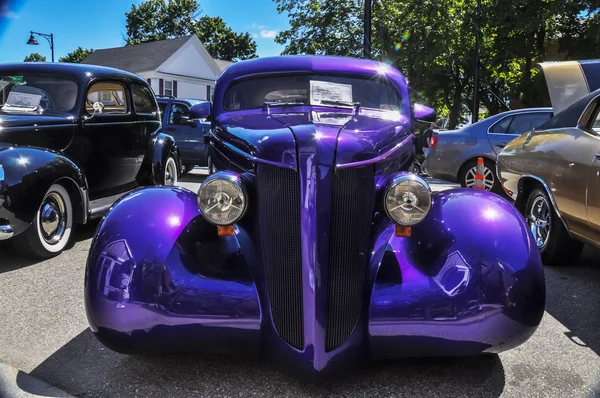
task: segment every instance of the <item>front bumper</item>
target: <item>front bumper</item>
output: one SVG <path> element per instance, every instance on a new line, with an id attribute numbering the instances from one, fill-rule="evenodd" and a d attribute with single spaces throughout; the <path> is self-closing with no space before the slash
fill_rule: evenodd
<path id="1" fill-rule="evenodd" d="M 390 223 L 375 214 L 370 240 L 368 275 L 365 279 L 362 309 L 350 337 L 336 349 L 325 350 L 327 303 L 320 295 L 313 302 L 305 299 L 322 287 L 321 275 L 311 274 L 301 293 L 305 298 L 300 316 L 304 319 L 303 347 L 299 349 L 288 344 L 277 331 L 263 262 L 262 243 L 257 234 L 258 222 L 249 214 L 236 226 L 234 237 L 218 237 L 215 227 L 207 223 L 199 213 L 195 194 L 184 189 L 162 187 L 137 190 L 119 201 L 98 228 L 87 263 L 85 290 L 86 311 L 93 333 L 108 347 L 120 352 L 135 353 L 208 351 L 245 353 L 259 355 L 296 375 L 320 376 L 357 366 L 369 359 L 411 356 L 460 356 L 499 352 L 518 346 L 532 335 L 542 319 L 545 302 L 544 275 L 538 250 L 523 219 L 509 203 L 496 195 L 470 190 L 453 190 L 435 195 L 431 212 L 422 223 L 413 228 L 411 238 L 396 238 Z"/>

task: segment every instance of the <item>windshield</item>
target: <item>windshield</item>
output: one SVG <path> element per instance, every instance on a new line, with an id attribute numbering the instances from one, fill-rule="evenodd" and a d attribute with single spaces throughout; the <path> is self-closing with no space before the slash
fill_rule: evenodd
<path id="1" fill-rule="evenodd" d="M 42 110 L 60 111 L 65 112 L 72 110 L 75 106 L 77 94 L 77 84 L 73 81 L 61 78 L 41 76 L 23 75 L 14 75 L 12 76 L 0 76 L 0 106 L 3 111 L 30 111 L 32 112 Z"/>
<path id="2" fill-rule="evenodd" d="M 308 74 L 310 75 L 299 75 L 272 77 L 264 77 L 246 80 L 233 84 L 227 91 L 224 97 L 224 110 L 235 110 L 261 108 L 267 104 L 271 106 L 286 105 L 314 105 L 351 107 L 358 104 L 362 107 L 390 111 L 398 111 L 402 109 L 402 100 L 397 90 L 385 80 L 335 75 Z"/>

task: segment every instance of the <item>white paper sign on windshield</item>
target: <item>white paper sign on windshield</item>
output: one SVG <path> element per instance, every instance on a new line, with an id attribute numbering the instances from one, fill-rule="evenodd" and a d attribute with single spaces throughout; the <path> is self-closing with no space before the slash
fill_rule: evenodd
<path id="1" fill-rule="evenodd" d="M 352 85 L 346 84 L 342 84 L 320 81 L 316 81 L 310 80 L 310 94 L 311 104 L 320 104 L 324 101 L 330 101 L 348 103 L 353 103 L 352 89 Z"/>
<path id="2" fill-rule="evenodd" d="M 11 91 L 6 102 L 4 106 L 16 107 L 29 108 L 34 108 L 39 106 L 42 98 L 42 96 L 40 95 Z"/>

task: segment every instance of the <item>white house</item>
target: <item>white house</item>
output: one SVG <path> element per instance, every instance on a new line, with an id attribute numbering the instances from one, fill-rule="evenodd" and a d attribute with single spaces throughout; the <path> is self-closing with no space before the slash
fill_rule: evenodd
<path id="1" fill-rule="evenodd" d="M 113 67 L 134 73 L 146 79 L 157 95 L 171 96 L 181 98 L 212 99 L 215 77 L 232 62 L 213 59 L 195 34 L 177 38 L 115 48 L 97 50 L 90 54 L 82 63 Z"/>

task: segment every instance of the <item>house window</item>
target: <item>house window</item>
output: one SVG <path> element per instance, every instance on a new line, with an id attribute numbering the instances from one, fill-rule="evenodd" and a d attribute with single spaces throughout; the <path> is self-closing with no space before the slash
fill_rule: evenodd
<path id="1" fill-rule="evenodd" d="M 166 81 L 165 79 L 164 84 L 164 95 L 167 96 L 173 96 L 173 82 L 171 81 Z"/>

